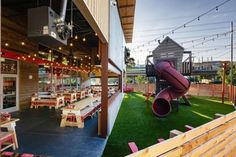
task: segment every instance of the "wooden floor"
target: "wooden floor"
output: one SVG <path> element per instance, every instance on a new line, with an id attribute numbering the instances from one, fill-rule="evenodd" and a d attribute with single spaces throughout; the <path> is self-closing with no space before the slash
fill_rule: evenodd
<path id="1" fill-rule="evenodd" d="M 19 148 L 16 152 L 23 153 L 30 153 L 35 154 L 52 156 L 59 157 L 99 157 L 102 153 L 105 146 L 106 140 L 101 138 L 97 137 L 97 115 L 92 119 L 89 118 L 85 120 L 85 126 L 83 129 L 67 127 L 63 128 L 60 127 L 61 113 L 60 109 L 56 111 L 53 109 L 49 110 L 48 108 L 40 108 L 38 109 L 29 109 L 21 112 L 17 112 L 13 113 L 13 118 L 20 118 L 20 120 L 16 125 L 17 137 L 18 135 Z"/>

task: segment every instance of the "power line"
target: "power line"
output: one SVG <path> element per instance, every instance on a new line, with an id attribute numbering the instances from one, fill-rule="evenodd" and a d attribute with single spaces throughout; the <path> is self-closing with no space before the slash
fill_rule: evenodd
<path id="1" fill-rule="evenodd" d="M 208 42 L 212 41 L 219 40 L 223 37 L 221 36 L 226 36 L 232 32 L 230 31 L 228 31 L 226 32 L 214 34 L 207 36 L 202 37 L 197 39 L 185 41 L 180 43 L 183 44 L 181 45 L 188 43 L 194 43 L 198 41 L 202 41 L 203 42 L 199 42 L 188 47 L 185 49 L 193 49 L 197 47 L 195 46 L 203 45 Z M 141 46 L 139 50 L 140 51 L 146 51 L 144 50 L 149 51 L 151 49 L 156 47 L 157 46 L 153 44 L 149 44 L 148 47 L 143 45 L 143 49 L 144 48 L 143 50 Z M 135 50 L 134 51 L 135 53 Z"/>
<path id="2" fill-rule="evenodd" d="M 189 18 L 196 17 L 196 15 L 191 15 L 193 16 L 181 16 L 173 17 L 165 18 L 151 19 L 147 20 L 137 21 L 137 23 L 144 22 L 152 21 L 156 20 L 161 21 L 166 21 L 176 19 L 180 19 Z M 232 13 L 236 12 L 236 10 L 229 10 L 231 11 L 219 12 L 218 14 Z M 211 14 L 207 14 L 210 15 L 214 13 L 209 13 Z"/>
<path id="3" fill-rule="evenodd" d="M 224 5 L 230 1 L 232 0 L 227 0 L 223 2 L 207 11 L 194 18 L 193 19 L 188 21 L 182 25 L 179 26 L 166 33 L 165 33 L 161 36 L 149 41 L 148 43 L 153 42 L 157 42 L 159 38 L 160 39 L 161 37 L 165 38 L 164 37 L 170 34 L 172 34 L 176 31 L 182 28 L 184 28 L 189 24 L 195 21 L 199 21 L 201 18 L 202 17 L 206 15 L 215 10 L 218 11 L 219 7 L 223 6 Z M 134 47 L 133 51 L 135 49 Z M 137 48 L 139 47 L 138 45 Z"/>
<path id="4" fill-rule="evenodd" d="M 231 22 L 232 21 L 223 21 L 221 22 L 217 22 L 207 23 L 199 24 L 187 25 L 185 28 L 197 27 L 214 25 L 214 26 L 220 24 L 227 24 Z M 173 29 L 176 27 L 166 27 L 162 28 L 157 28 L 142 30 L 134 30 L 135 33 L 141 33 L 145 32 L 160 31 Z"/>

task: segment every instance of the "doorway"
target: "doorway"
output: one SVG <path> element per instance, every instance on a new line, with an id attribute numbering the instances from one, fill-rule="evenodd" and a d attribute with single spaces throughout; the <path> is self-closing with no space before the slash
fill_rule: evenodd
<path id="1" fill-rule="evenodd" d="M 2 85 L 2 89 L 1 93 L 2 97 L 0 101 L 1 101 L 1 111 L 4 112 L 12 112 L 17 111 L 18 107 L 18 86 L 17 75 L 11 74 L 2 74 L 0 78 L 0 81 Z"/>

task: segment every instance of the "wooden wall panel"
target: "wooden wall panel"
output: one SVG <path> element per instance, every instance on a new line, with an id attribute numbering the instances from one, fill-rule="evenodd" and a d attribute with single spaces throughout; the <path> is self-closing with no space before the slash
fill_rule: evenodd
<path id="1" fill-rule="evenodd" d="M 20 21 L 19 20 L 19 19 L 23 19 L 21 20 L 24 21 L 24 17 L 18 16 L 20 17 L 17 17 L 18 20 L 14 17 L 13 19 L 12 17 L 7 15 L 8 14 L 14 14 L 14 11 L 11 11 L 4 8 L 2 8 L 1 24 L 1 44 L 2 48 L 12 51 L 20 53 L 29 54 L 33 54 L 38 51 L 38 44 L 28 39 L 27 34 L 27 23 L 21 24 L 15 21 Z M 22 47 L 21 42 L 25 42 L 25 45 L 23 46 Z M 9 44 L 9 46 L 5 46 L 5 42 Z"/>
<path id="2" fill-rule="evenodd" d="M 109 0 L 73 0 L 75 4 L 80 11 L 93 29 L 98 35 L 100 39 L 104 43 L 108 43 L 109 39 L 109 9 L 110 5 Z"/>
<path id="3" fill-rule="evenodd" d="M 25 21 L 24 17 L 22 16 L 13 17 L 8 15 L 15 15 L 14 11 L 4 8 L 2 8 L 1 24 L 1 44 L 2 48 L 11 51 L 22 54 L 33 54 L 37 52 L 38 52 L 38 44 L 35 43 L 28 39 L 27 34 L 27 23 L 19 23 L 19 21 Z M 19 108 L 22 109 L 26 108 L 30 106 L 30 98 L 33 93 L 38 91 L 38 65 L 30 63 L 20 61 L 19 64 Z M 29 79 L 29 75 L 33 75 L 33 79 Z M 25 45 L 21 45 L 21 42 L 25 42 Z M 5 43 L 7 43 L 10 45 L 6 46 L 5 47 Z"/>
<path id="4" fill-rule="evenodd" d="M 25 108 L 29 108 L 30 104 L 30 97 L 31 97 L 33 93 L 38 91 L 38 65 L 30 63 L 24 62 L 20 62 L 19 67 L 20 67 L 19 74 L 19 98 L 20 110 Z M 32 75 L 32 79 L 29 79 L 29 75 Z"/>

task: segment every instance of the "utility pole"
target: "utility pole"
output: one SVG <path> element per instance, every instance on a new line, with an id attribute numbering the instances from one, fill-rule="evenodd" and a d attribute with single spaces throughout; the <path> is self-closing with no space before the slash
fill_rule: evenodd
<path id="1" fill-rule="evenodd" d="M 233 101 L 235 100 L 232 100 L 233 98 L 233 93 L 232 95 L 233 91 L 233 21 L 231 21 L 231 62 L 230 69 L 231 67 L 230 78 L 231 79 L 230 86 L 230 92 L 231 94 L 230 95 L 231 99 L 232 103 L 235 103 Z"/>

